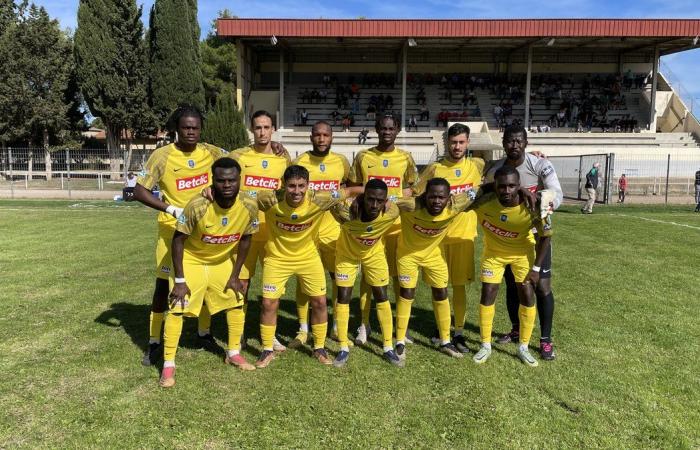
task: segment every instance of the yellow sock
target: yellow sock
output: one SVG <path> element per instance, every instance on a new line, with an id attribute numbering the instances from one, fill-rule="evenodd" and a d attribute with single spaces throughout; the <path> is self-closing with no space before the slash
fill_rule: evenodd
<path id="1" fill-rule="evenodd" d="M 336 319 L 338 339 L 340 344 L 340 348 L 349 348 L 348 335 L 349 312 L 350 312 L 349 304 L 338 303 L 334 309 L 336 313 Z"/>
<path id="2" fill-rule="evenodd" d="M 226 311 L 226 317 L 228 329 L 228 350 L 240 350 L 241 338 L 244 329 L 245 315 L 242 307 L 237 308 L 231 308 Z"/>
<path id="3" fill-rule="evenodd" d="M 402 298 L 404 297 L 399 297 L 396 307 L 396 337 L 397 341 L 404 341 L 406 334 L 411 313 L 411 309 L 413 300 Z"/>
<path id="4" fill-rule="evenodd" d="M 448 298 L 443 300 L 433 300 L 432 304 L 441 342 L 443 344 L 450 342 L 450 324 L 451 320 L 450 313 L 450 306 Z"/>
<path id="5" fill-rule="evenodd" d="M 362 320 L 362 324 L 369 324 L 370 319 L 372 291 L 370 286 L 365 282 L 364 278 L 362 278 L 360 286 L 360 304 Z"/>
<path id="6" fill-rule="evenodd" d="M 164 334 L 164 361 L 174 361 L 183 325 L 183 319 L 182 314 L 175 314 L 169 313 L 165 319 Z"/>
<path id="7" fill-rule="evenodd" d="M 483 305 L 479 304 L 479 317 L 480 327 L 481 343 L 491 343 L 492 337 L 493 320 L 495 315 L 495 304 L 488 306 Z"/>
<path id="8" fill-rule="evenodd" d="M 383 339 L 383 344 L 384 348 L 388 348 L 393 347 L 392 337 L 393 333 L 393 320 L 390 302 L 388 300 L 383 302 L 378 302 L 376 305 L 377 315 L 378 321 L 379 321 Z"/>
<path id="9" fill-rule="evenodd" d="M 308 327 L 309 311 L 309 299 L 308 295 L 302 293 L 299 284 L 297 284 L 296 296 L 296 300 L 298 320 L 300 326 L 304 327 L 304 326 Z"/>
<path id="10" fill-rule="evenodd" d="M 453 286 L 453 297 L 454 319 L 454 325 L 455 329 L 460 331 L 463 329 L 465 321 L 467 304 L 466 303 L 466 286 L 462 285 L 457 286 Z"/>
<path id="11" fill-rule="evenodd" d="M 164 318 L 164 313 L 151 312 L 149 322 L 149 336 L 151 342 L 160 342 Z"/>
<path id="12" fill-rule="evenodd" d="M 198 319 L 198 330 L 201 334 L 210 332 L 211 324 L 212 317 L 208 308 L 206 302 L 204 302 L 199 314 Z"/>
<path id="13" fill-rule="evenodd" d="M 519 339 L 521 344 L 528 344 L 533 331 L 534 326 L 536 317 L 536 306 L 528 307 L 521 304 L 519 307 L 518 313 L 520 321 L 520 335 Z"/>
<path id="14" fill-rule="evenodd" d="M 328 324 L 327 321 L 319 324 L 312 324 L 311 327 L 312 333 L 314 340 L 314 349 L 319 349 L 325 347 L 325 341 L 327 333 L 327 328 Z"/>
<path id="15" fill-rule="evenodd" d="M 260 333 L 263 350 L 267 350 L 272 351 L 273 349 L 273 342 L 276 330 L 276 325 L 267 325 L 260 323 Z"/>

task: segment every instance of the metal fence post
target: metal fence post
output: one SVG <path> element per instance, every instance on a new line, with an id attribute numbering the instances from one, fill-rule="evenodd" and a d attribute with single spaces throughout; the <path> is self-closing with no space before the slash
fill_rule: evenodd
<path id="1" fill-rule="evenodd" d="M 581 200 L 582 198 L 582 191 L 581 187 L 582 181 L 582 166 L 583 156 L 579 156 L 579 168 L 578 173 L 579 177 L 578 180 L 577 195 L 577 199 Z"/>
<path id="2" fill-rule="evenodd" d="M 668 154 L 667 161 L 666 181 L 665 188 L 665 205 L 668 205 L 668 196 L 669 180 L 670 168 L 671 154 Z"/>
<path id="3" fill-rule="evenodd" d="M 71 184 L 70 167 L 70 153 L 69 149 L 66 149 L 66 170 L 67 174 L 68 192 L 69 199 L 72 198 Z"/>
<path id="4" fill-rule="evenodd" d="M 10 178 L 11 198 L 14 199 L 14 192 L 13 167 L 13 163 L 11 147 L 8 147 L 8 158 L 9 166 Z"/>

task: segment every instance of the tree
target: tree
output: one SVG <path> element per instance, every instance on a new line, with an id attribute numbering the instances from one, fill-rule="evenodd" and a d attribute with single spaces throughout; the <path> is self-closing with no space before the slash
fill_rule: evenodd
<path id="1" fill-rule="evenodd" d="M 136 6 L 136 0 L 81 0 L 78 11 L 78 24 L 75 36 L 75 55 L 77 67 L 78 84 L 82 95 L 92 114 L 102 119 L 106 127 L 108 148 L 112 178 L 118 178 L 120 170 L 119 161 L 121 140 L 125 130 L 145 127 L 149 114 L 147 99 L 147 60 L 146 47 L 143 37 L 144 31 L 141 19 L 142 8 Z"/>
<path id="2" fill-rule="evenodd" d="M 16 22 L 17 18 L 17 6 L 15 5 L 13 0 L 0 0 L 0 37 L 10 25 Z"/>
<path id="3" fill-rule="evenodd" d="M 233 91 L 229 88 L 222 93 L 218 101 L 211 111 L 207 114 L 202 133 L 202 140 L 230 151 L 250 144 L 242 113 L 237 107 L 233 99 Z"/>
<path id="4" fill-rule="evenodd" d="M 150 101 L 160 125 L 164 125 L 167 118 L 178 105 L 185 103 L 194 105 L 203 110 L 205 106 L 204 90 L 202 79 L 201 58 L 199 48 L 199 26 L 197 22 L 197 13 L 196 0 L 156 0 L 151 11 L 149 32 L 150 62 Z"/>
<path id="5" fill-rule="evenodd" d="M 216 20 L 214 20 L 205 40 L 200 43 L 202 59 L 202 70 L 206 101 L 207 105 L 215 105 L 218 97 L 224 89 L 234 85 L 236 80 L 236 48 L 233 43 L 222 38 L 216 34 Z M 219 18 L 231 18 L 236 17 L 227 9 L 218 12 Z"/>

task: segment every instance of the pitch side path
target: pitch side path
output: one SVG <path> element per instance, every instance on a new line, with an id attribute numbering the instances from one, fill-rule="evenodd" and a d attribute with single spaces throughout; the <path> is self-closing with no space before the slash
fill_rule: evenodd
<path id="1" fill-rule="evenodd" d="M 452 359 L 438 352 L 428 341 L 434 329 L 429 290 L 419 287 L 411 321 L 416 344 L 408 346 L 407 366 L 399 370 L 382 361 L 377 323 L 367 347 L 354 349 L 350 364 L 343 370 L 322 366 L 310 357 L 310 350 L 289 350 L 265 370 L 243 373 L 223 364 L 223 348 L 213 352 L 196 349 L 194 335 L 197 321 L 187 319 L 178 356 L 178 385 L 167 392 L 158 387 L 159 368 L 140 366 L 146 334 L 152 284 L 155 213 L 137 204 L 106 201 L 71 201 L 0 200 L 0 429 L 0 448 L 156 448 L 557 448 L 580 447 L 633 448 L 700 448 L 700 285 L 699 281 L 700 217 L 687 206 L 597 206 L 592 215 L 581 215 L 577 205 L 565 206 L 554 215 L 554 283 L 557 296 L 554 335 L 559 358 L 530 369 L 517 360 L 515 344 L 497 345 L 489 362 L 479 367 L 470 358 Z M 254 279 L 246 330 L 248 360 L 254 359 L 260 350 L 258 327 L 260 280 Z M 282 302 L 278 329 L 283 340 L 290 340 L 297 328 L 292 284 Z M 469 290 L 466 333 L 472 351 L 477 350 L 477 284 Z M 503 298 L 497 302 L 495 334 L 510 329 Z M 215 316 L 213 332 L 222 347 L 226 337 L 224 318 Z M 351 331 L 356 327 L 359 306 L 352 302 Z M 331 354 L 338 352 L 338 344 L 329 340 Z"/>

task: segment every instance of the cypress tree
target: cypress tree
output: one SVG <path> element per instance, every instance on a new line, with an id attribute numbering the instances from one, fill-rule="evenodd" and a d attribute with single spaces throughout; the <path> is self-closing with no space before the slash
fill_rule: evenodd
<path id="1" fill-rule="evenodd" d="M 150 54 L 150 99 L 153 111 L 156 115 L 160 124 L 164 124 L 170 113 L 181 103 L 193 104 L 203 110 L 205 105 L 199 45 L 199 26 L 197 22 L 197 13 L 196 0 L 156 0 L 151 11 L 149 36 Z"/>
<path id="2" fill-rule="evenodd" d="M 220 96 L 218 101 L 211 111 L 207 114 L 202 133 L 202 141 L 213 144 L 230 151 L 250 144 L 242 113 L 237 107 L 233 99 L 233 93 L 230 89 L 226 89 Z"/>

